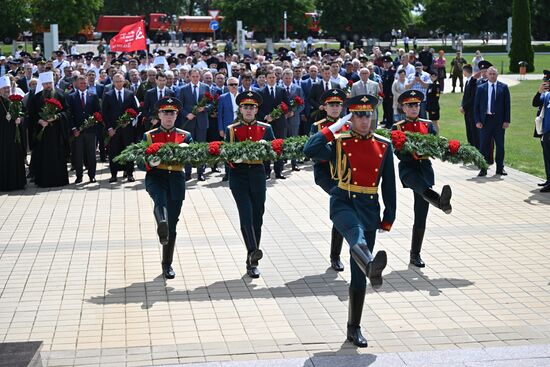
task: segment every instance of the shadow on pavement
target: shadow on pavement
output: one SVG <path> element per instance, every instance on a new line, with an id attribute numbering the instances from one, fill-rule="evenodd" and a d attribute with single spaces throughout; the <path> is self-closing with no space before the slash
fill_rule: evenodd
<path id="1" fill-rule="evenodd" d="M 215 282 L 209 285 L 198 287 L 192 290 L 177 290 L 169 285 L 160 274 L 151 281 L 134 283 L 127 287 L 110 289 L 106 295 L 91 297 L 88 302 L 100 305 L 141 303 L 143 309 L 148 309 L 158 302 L 218 301 L 223 300 L 263 298 L 290 298 L 316 296 L 336 296 L 342 301 L 346 301 L 348 297 L 348 283 L 329 268 L 325 273 L 321 274 L 308 276 L 286 283 L 282 286 L 274 287 L 258 288 L 254 281 L 246 276 L 236 279 Z M 368 287 L 367 292 L 379 292 L 385 293 L 427 291 L 432 296 L 439 296 L 445 288 L 455 288 L 471 286 L 475 283 L 465 279 L 443 278 L 431 279 L 418 270 L 406 269 L 404 270 L 395 270 L 384 276 L 384 284 L 381 289 L 375 291 Z"/>

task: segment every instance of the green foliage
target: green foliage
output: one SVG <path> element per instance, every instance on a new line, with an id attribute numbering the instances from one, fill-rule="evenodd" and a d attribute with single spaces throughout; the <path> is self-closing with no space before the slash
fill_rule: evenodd
<path id="1" fill-rule="evenodd" d="M 519 72 L 520 62 L 526 62 L 528 71 L 534 71 L 534 52 L 531 43 L 531 15 L 529 5 L 529 0 L 513 0 L 512 29 L 512 41 L 509 56 L 510 54 L 510 66 L 509 68 L 511 72 Z"/>
<path id="2" fill-rule="evenodd" d="M 357 34 L 365 36 L 379 36 L 384 33 L 388 33 L 393 28 L 404 28 L 410 22 L 410 12 L 413 7 L 412 1 L 408 0 L 367 1 L 359 0 L 347 0 L 343 1 L 325 0 L 317 0 L 317 9 L 321 14 L 320 22 L 321 28 L 329 34 L 334 36 L 338 36 L 343 33 Z"/>
<path id="3" fill-rule="evenodd" d="M 113 15 L 146 15 L 152 13 L 165 13 L 169 15 L 181 15 L 188 14 L 190 4 L 190 0 L 158 0 L 150 1 L 140 0 L 136 1 L 118 0 L 107 0 L 100 14 Z M 195 1 L 191 6 L 193 9 Z"/>
<path id="4" fill-rule="evenodd" d="M 17 34 L 29 28 L 24 18 L 30 17 L 30 8 L 27 1 L 15 0 L 3 0 L 0 9 L 0 17 L 2 20 L 0 23 L 0 32 L 1 38 L 8 37 L 15 38 Z"/>
<path id="5" fill-rule="evenodd" d="M 441 29 L 446 33 L 451 32 L 455 33 L 470 32 L 478 29 L 477 23 L 479 14 L 482 8 L 480 0 L 464 0 L 460 2 L 453 0 L 425 0 L 425 10 L 423 14 L 424 23 L 430 30 Z"/>
<path id="6" fill-rule="evenodd" d="M 313 0 L 281 0 L 277 1 L 265 0 L 217 0 L 212 4 L 213 8 L 221 10 L 221 14 L 225 17 L 222 23 L 222 29 L 231 34 L 235 34 L 236 20 L 242 20 L 245 27 L 250 31 L 261 31 L 273 36 L 279 33 L 283 30 L 283 14 L 286 9 L 288 24 L 292 25 L 294 31 L 303 34 L 306 30 L 306 25 L 304 13 L 314 10 L 314 4 Z"/>
<path id="7" fill-rule="evenodd" d="M 442 161 L 448 161 L 454 164 L 462 163 L 467 164 L 473 164 L 479 168 L 487 169 L 487 164 L 484 158 L 476 148 L 466 143 L 464 144 L 461 143 L 457 153 L 452 155 L 449 146 L 450 140 L 445 137 L 431 134 L 426 135 L 417 133 L 405 132 L 406 138 L 406 142 L 400 150 L 398 154 L 406 154 L 422 156 L 427 156 L 438 159 Z M 385 129 L 380 129 L 375 132 L 391 140 L 391 132 Z"/>
<path id="8" fill-rule="evenodd" d="M 97 15 L 103 5 L 103 0 L 89 0 L 85 1 L 71 0 L 31 0 L 30 3 L 33 18 L 42 25 L 46 26 L 50 24 L 58 24 L 60 33 L 67 35 L 72 35 L 77 34 L 80 30 L 88 25 L 95 25 Z"/>

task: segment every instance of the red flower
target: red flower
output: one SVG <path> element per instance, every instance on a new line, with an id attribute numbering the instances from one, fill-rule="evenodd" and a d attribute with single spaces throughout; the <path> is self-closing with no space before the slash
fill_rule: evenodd
<path id="1" fill-rule="evenodd" d="M 379 93 L 378 91 L 378 95 L 380 98 L 384 98 L 384 94 L 381 90 Z"/>
<path id="2" fill-rule="evenodd" d="M 45 102 L 46 104 L 54 106 L 59 111 L 63 109 L 63 107 L 61 103 L 56 99 L 54 98 L 49 98 L 51 99 L 46 99 Z"/>
<path id="3" fill-rule="evenodd" d="M 130 117 L 135 118 L 138 114 L 133 108 L 129 108 L 125 110 L 125 113 L 129 115 Z"/>
<path id="4" fill-rule="evenodd" d="M 303 99 L 299 96 L 297 96 L 294 98 L 294 102 L 295 104 L 300 106 L 304 104 L 304 103 Z"/>
<path id="5" fill-rule="evenodd" d="M 151 155 L 156 153 L 160 150 L 159 149 L 165 144 L 161 142 L 159 143 L 153 143 L 147 147 L 145 152 L 147 155 Z"/>
<path id="6" fill-rule="evenodd" d="M 288 109 L 289 110 L 288 106 L 285 102 L 281 102 L 280 106 L 282 111 L 284 114 L 288 113 Z"/>
<path id="7" fill-rule="evenodd" d="M 406 135 L 402 131 L 396 130 L 395 130 L 391 132 L 392 143 L 396 151 L 397 150 L 401 150 L 407 139 Z"/>
<path id="8" fill-rule="evenodd" d="M 283 152 L 283 148 L 284 140 L 282 139 L 274 139 L 272 142 L 272 148 L 279 157 Z"/>
<path id="9" fill-rule="evenodd" d="M 21 102 L 23 99 L 23 97 L 19 95 L 15 94 L 8 96 L 9 101 L 14 102 Z"/>
<path id="10" fill-rule="evenodd" d="M 100 123 L 103 123 L 103 118 L 101 114 L 102 113 L 96 112 L 92 114 L 94 115 L 93 116 L 96 121 Z"/>
<path id="11" fill-rule="evenodd" d="M 218 156 L 220 155 L 220 151 L 221 145 L 224 143 L 221 141 L 214 141 L 209 143 L 209 154 L 212 155 Z"/>
<path id="12" fill-rule="evenodd" d="M 215 100 L 214 99 L 214 98 L 210 92 L 205 92 L 204 96 L 210 100 L 211 101 Z"/>
<path id="13" fill-rule="evenodd" d="M 450 140 L 449 143 L 449 150 L 452 156 L 459 152 L 458 151 L 460 147 L 460 141 L 458 140 Z"/>
<path id="14" fill-rule="evenodd" d="M 352 87 L 354 83 L 355 82 L 351 79 L 349 80 L 348 81 L 348 87 Z"/>

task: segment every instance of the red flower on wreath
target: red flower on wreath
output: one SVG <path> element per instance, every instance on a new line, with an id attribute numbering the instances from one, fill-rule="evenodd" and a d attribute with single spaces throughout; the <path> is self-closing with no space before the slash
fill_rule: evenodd
<path id="1" fill-rule="evenodd" d="M 102 116 L 101 113 L 97 112 L 96 112 L 94 113 L 93 114 L 93 118 L 99 123 L 103 123 L 104 121 Z"/>
<path id="2" fill-rule="evenodd" d="M 453 155 L 457 154 L 460 147 L 460 141 L 458 140 L 450 140 L 449 143 L 449 150 L 451 154 L 452 155 Z"/>
<path id="3" fill-rule="evenodd" d="M 129 108 L 125 110 L 125 113 L 129 115 L 131 118 L 135 118 L 138 114 L 134 109 L 130 108 Z"/>
<path id="4" fill-rule="evenodd" d="M 285 102 L 281 102 L 280 107 L 283 113 L 286 114 L 287 114 L 289 110 L 288 106 Z"/>
<path id="5" fill-rule="evenodd" d="M 17 94 L 12 94 L 14 95 L 9 95 L 8 99 L 9 99 L 10 102 L 21 102 L 23 99 L 23 97 Z"/>
<path id="6" fill-rule="evenodd" d="M 395 130 L 391 132 L 391 136 L 393 147 L 394 145 L 395 150 L 401 150 L 407 139 L 406 134 L 399 130 Z"/>
<path id="7" fill-rule="evenodd" d="M 272 142 L 272 148 L 279 157 L 283 152 L 283 148 L 284 140 L 282 139 L 274 139 Z"/>
<path id="8" fill-rule="evenodd" d="M 209 154 L 211 155 L 218 156 L 220 155 L 221 145 L 224 143 L 221 141 L 214 141 L 209 143 Z"/>
<path id="9" fill-rule="evenodd" d="M 160 150 L 159 149 L 165 144 L 161 142 L 157 143 L 153 143 L 147 147 L 145 152 L 147 155 L 151 155 L 156 153 Z"/>

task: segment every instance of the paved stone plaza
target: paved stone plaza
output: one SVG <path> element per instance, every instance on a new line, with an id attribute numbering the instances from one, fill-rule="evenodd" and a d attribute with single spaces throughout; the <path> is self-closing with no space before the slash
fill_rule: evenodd
<path id="1" fill-rule="evenodd" d="M 269 180 L 262 246 L 265 258 L 260 262 L 261 278 L 254 281 L 244 276 L 245 247 L 241 239 L 236 206 L 226 183 L 221 183 L 221 175 L 209 176 L 207 182 L 190 181 L 180 223 L 175 259 L 176 279 L 166 282 L 161 276 L 160 247 L 156 235 L 151 201 L 143 187 L 144 172 L 138 172 L 135 183 L 108 184 L 108 166 L 99 164 L 98 183 L 38 191 L 32 184 L 26 191 L 0 195 L 0 342 L 43 340 L 43 366 L 144 366 L 215 362 L 201 366 L 350 366 L 354 365 L 415 366 L 443 365 L 470 366 L 550 366 L 550 195 L 537 193 L 537 178 L 508 168 L 509 176 L 500 178 L 491 169 L 487 178 L 477 178 L 474 168 L 438 162 L 434 163 L 438 191 L 445 182 L 453 186 L 453 213 L 449 216 L 431 208 L 423 255 L 428 267 L 421 271 L 407 267 L 412 217 L 412 192 L 398 187 L 398 216 L 391 233 L 379 234 L 376 249 L 386 249 L 389 259 L 383 287 L 377 292 L 368 289 L 362 325 L 370 347 L 358 350 L 345 340 L 349 267 L 341 274 L 329 269 L 329 239 L 328 196 L 314 184 L 310 165 L 300 172 L 288 172 L 288 180 Z M 256 361 L 260 363 L 227 364 L 223 361 Z"/>

